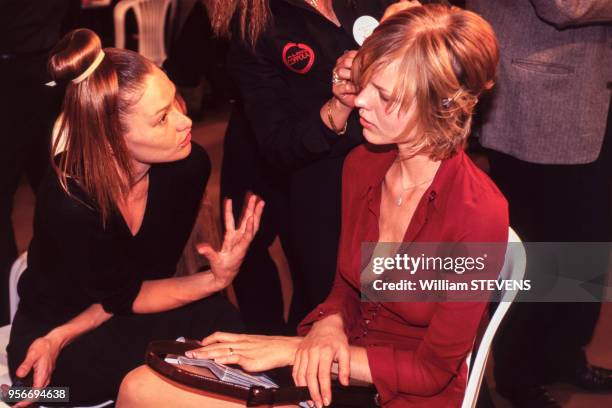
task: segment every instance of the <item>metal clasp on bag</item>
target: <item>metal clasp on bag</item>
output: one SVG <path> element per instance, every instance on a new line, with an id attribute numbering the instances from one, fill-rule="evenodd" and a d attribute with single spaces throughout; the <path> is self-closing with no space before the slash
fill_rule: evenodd
<path id="1" fill-rule="evenodd" d="M 266 388 L 258 386 L 252 386 L 249 390 L 246 402 L 247 407 L 253 406 L 264 405 L 268 405 L 271 403 L 270 398 L 270 392 Z"/>

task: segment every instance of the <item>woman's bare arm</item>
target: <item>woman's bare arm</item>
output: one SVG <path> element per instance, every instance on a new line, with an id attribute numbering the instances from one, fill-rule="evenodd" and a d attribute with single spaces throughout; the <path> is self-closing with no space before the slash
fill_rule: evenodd
<path id="1" fill-rule="evenodd" d="M 144 281 L 132 307 L 133 312 L 141 314 L 162 312 L 180 307 L 211 295 L 225 288 L 229 284 L 224 284 L 217 280 L 211 271 L 206 271 L 187 276 L 169 278 L 156 280 Z"/>

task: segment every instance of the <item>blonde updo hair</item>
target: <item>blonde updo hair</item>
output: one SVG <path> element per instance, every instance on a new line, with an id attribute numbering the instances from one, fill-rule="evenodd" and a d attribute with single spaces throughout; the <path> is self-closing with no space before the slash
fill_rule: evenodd
<path id="1" fill-rule="evenodd" d="M 411 142 L 414 153 L 424 153 L 434 160 L 446 159 L 464 147 L 470 131 L 473 112 L 481 93 L 492 88 L 499 58 L 498 45 L 493 29 L 483 18 L 472 12 L 439 4 L 431 4 L 412 8 L 400 12 L 385 20 L 364 43 L 353 63 L 353 81 L 360 86 L 365 85 L 377 71 L 393 63 L 398 63 L 398 74 L 389 104 L 390 111 L 399 105 L 401 110 L 407 112 L 412 104 L 416 103 L 415 116 L 405 131 L 417 129 L 419 137 Z"/>
<path id="2" fill-rule="evenodd" d="M 129 190 L 132 180 L 132 161 L 123 136 L 128 128 L 125 118 L 131 107 L 142 96 L 146 76 L 153 72 L 154 64 L 137 53 L 127 50 L 111 48 L 102 49 L 100 38 L 93 31 L 86 29 L 77 29 L 66 34 L 52 50 L 48 62 L 48 71 L 55 82 L 66 87 L 62 111 L 57 123 L 57 133 L 62 137 L 56 137 L 51 150 L 52 164 L 63 188 L 70 195 L 68 179 L 74 181 L 87 195 L 93 205 L 100 211 L 105 222 L 113 208 Z M 102 56 L 97 66 L 93 63 Z"/>

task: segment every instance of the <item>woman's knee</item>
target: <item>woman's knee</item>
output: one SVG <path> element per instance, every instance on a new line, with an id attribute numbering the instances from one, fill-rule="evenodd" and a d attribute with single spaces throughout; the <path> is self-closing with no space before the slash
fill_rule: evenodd
<path id="1" fill-rule="evenodd" d="M 157 374 L 147 366 L 141 366 L 128 373 L 121 384 L 117 400 L 116 407 L 120 408 L 127 407 L 140 407 L 179 406 L 185 408 L 241 408 L 245 406 L 244 402 L 194 389 L 164 379 Z"/>
<path id="2" fill-rule="evenodd" d="M 149 406 L 155 399 L 154 393 L 156 389 L 155 385 L 156 376 L 148 366 L 140 366 L 128 373 L 121 382 L 116 405 L 118 407 Z"/>

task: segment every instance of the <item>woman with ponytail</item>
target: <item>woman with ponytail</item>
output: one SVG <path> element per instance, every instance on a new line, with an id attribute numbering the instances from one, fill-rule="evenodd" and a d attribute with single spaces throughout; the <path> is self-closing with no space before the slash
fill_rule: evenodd
<path id="1" fill-rule="evenodd" d="M 250 196 L 241 221 L 235 226 L 230 200 L 225 205 L 226 234 L 220 251 L 203 244 L 198 250 L 210 259 L 211 270 L 184 277 L 174 277 L 176 264 L 192 229 L 210 172 L 210 162 L 204 150 L 191 142 L 191 122 L 181 108 L 174 85 L 154 64 L 134 52 L 111 48 L 102 49 L 100 39 L 90 30 L 80 29 L 68 33 L 51 52 L 48 69 L 57 86 L 65 87 L 65 95 L 52 157 L 53 171 L 46 176 L 41 186 L 35 212 L 34 235 L 28 253 L 28 266 L 19 283 L 20 304 L 13 323 L 8 351 L 9 368 L 13 380 L 33 378 L 32 386 L 70 386 L 70 404 L 91 404 L 115 398 L 121 378 L 140 363 L 147 343 L 156 338 L 196 337 L 218 330 L 238 331 L 243 328 L 237 313 L 223 297 L 214 295 L 232 282 L 258 226 L 264 203 Z"/>

